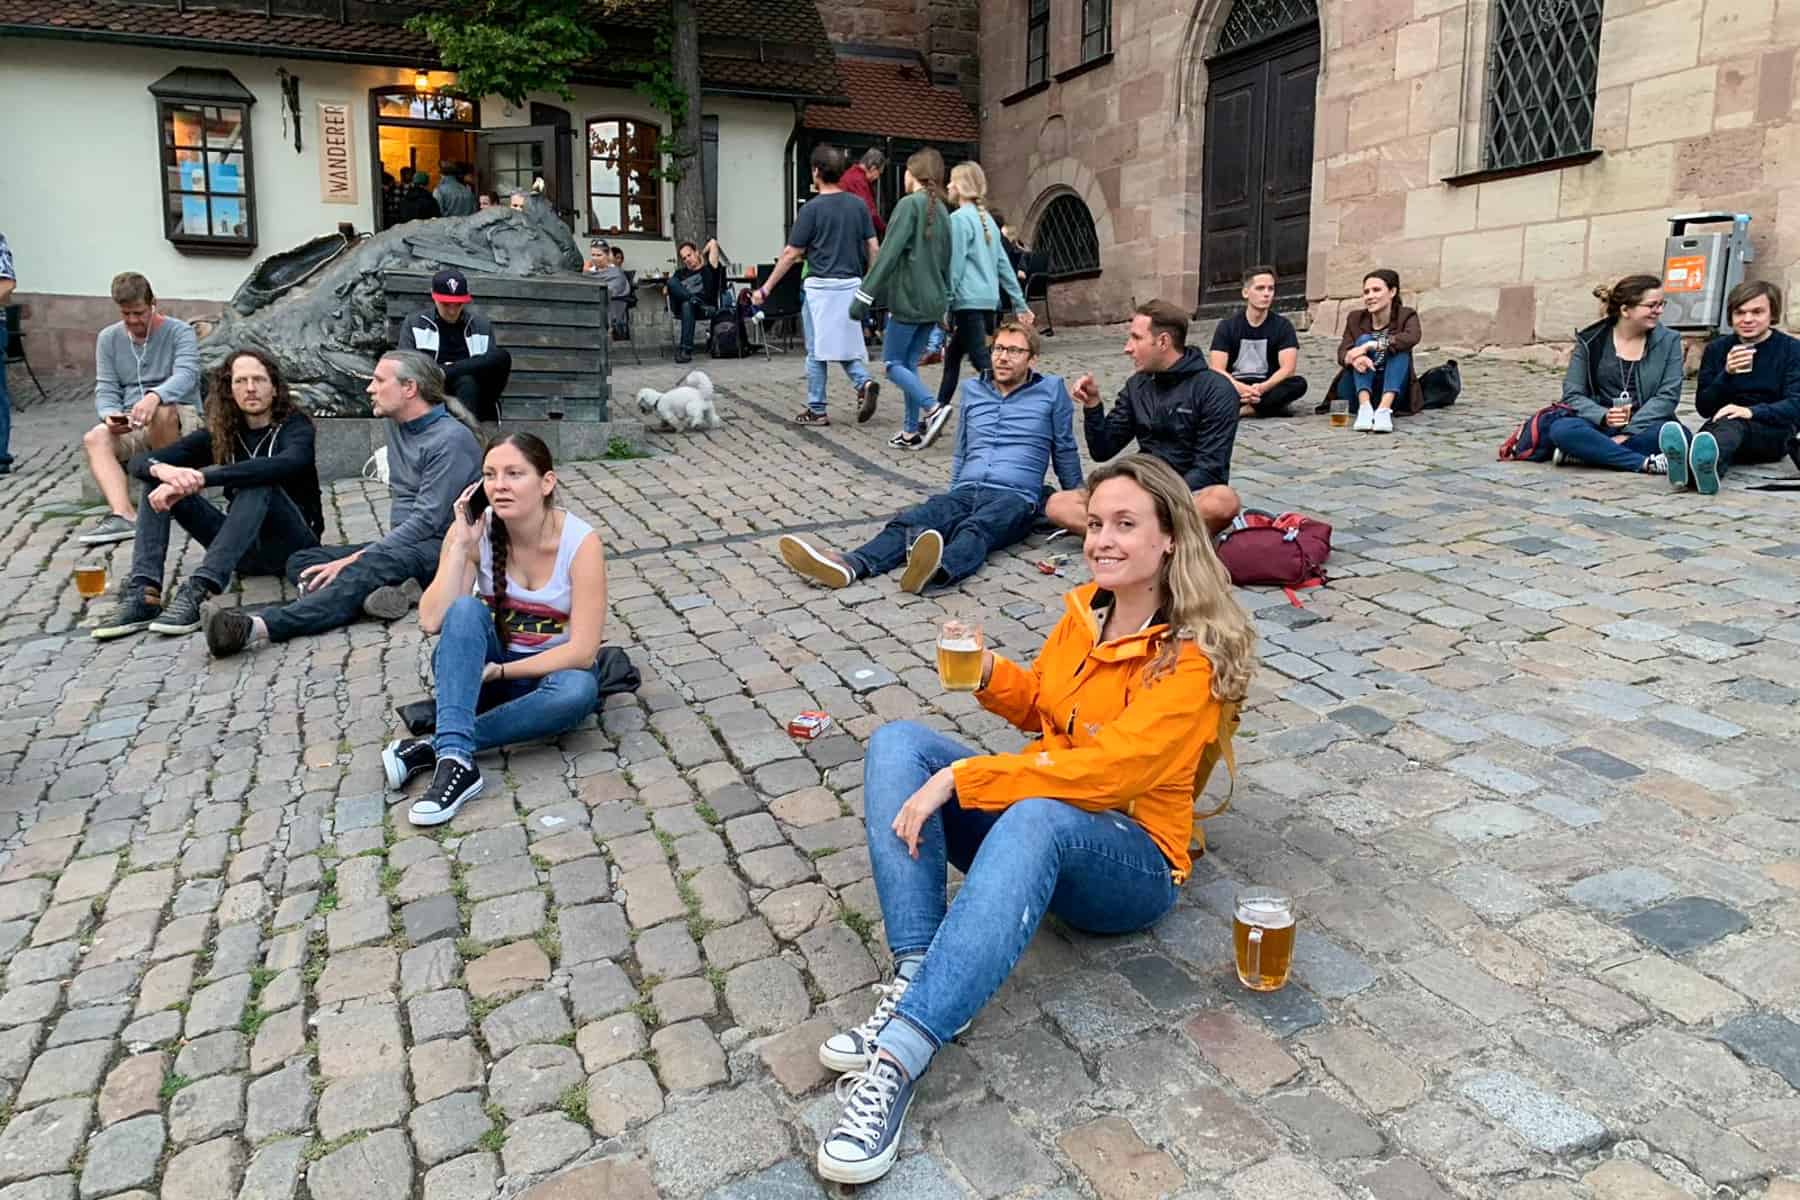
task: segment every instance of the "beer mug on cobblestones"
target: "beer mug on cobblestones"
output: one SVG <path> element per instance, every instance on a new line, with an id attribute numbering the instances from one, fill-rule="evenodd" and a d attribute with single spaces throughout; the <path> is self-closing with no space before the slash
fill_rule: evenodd
<path id="1" fill-rule="evenodd" d="M 106 564 L 103 559 L 94 558 L 80 562 L 74 569 L 73 574 L 78 594 L 84 601 L 94 599 L 104 594 L 107 583 L 107 573 Z"/>
<path id="2" fill-rule="evenodd" d="M 1265 890 L 1244 892 L 1237 897 L 1232 930 L 1237 975 L 1243 985 L 1253 990 L 1265 992 L 1278 990 L 1286 984 L 1291 970 L 1295 936 L 1295 918 L 1291 899 L 1281 893 Z"/>
<path id="3" fill-rule="evenodd" d="M 948 691 L 973 692 L 979 689 L 984 655 L 984 637 L 980 623 L 959 618 L 951 618 L 942 623 L 936 647 L 937 663 L 942 686 Z"/>

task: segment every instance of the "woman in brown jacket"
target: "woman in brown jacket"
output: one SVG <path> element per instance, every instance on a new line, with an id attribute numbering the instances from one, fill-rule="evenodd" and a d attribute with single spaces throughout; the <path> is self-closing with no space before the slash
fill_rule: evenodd
<path id="1" fill-rule="evenodd" d="M 1317 410 L 1326 411 L 1334 393 L 1356 402 L 1359 408 L 1353 428 L 1361 432 L 1392 433 L 1393 409 L 1397 398 L 1405 394 L 1405 413 L 1417 413 L 1422 407 L 1422 394 L 1412 366 L 1411 352 L 1423 336 L 1417 311 L 1400 304 L 1398 273 L 1387 268 L 1373 270 L 1362 280 L 1363 310 L 1349 313 L 1336 356 L 1341 369 Z M 1379 401 L 1374 400 L 1378 379 L 1380 384 Z"/>

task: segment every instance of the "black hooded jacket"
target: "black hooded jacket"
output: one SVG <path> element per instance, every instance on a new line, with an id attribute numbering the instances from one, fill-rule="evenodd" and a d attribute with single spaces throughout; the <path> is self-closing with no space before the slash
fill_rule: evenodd
<path id="1" fill-rule="evenodd" d="M 1084 424 L 1090 457 L 1097 461 L 1109 460 L 1136 439 L 1140 450 L 1163 460 L 1182 476 L 1191 490 L 1228 483 L 1231 457 L 1239 420 L 1239 399 L 1231 383 L 1208 366 L 1205 354 L 1190 346 L 1179 360 L 1164 372 L 1136 372 L 1127 382 L 1109 413 L 1098 404 L 1084 410 Z"/>

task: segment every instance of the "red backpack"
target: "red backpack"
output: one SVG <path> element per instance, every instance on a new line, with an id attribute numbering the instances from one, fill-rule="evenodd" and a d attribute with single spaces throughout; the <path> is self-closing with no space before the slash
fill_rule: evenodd
<path id="1" fill-rule="evenodd" d="M 1548 439 L 1548 431 L 1551 424 L 1562 417 L 1575 413 L 1572 406 L 1557 401 L 1541 409 L 1529 417 L 1504 441 L 1497 454 L 1497 458 L 1502 461 L 1544 462 L 1551 459 L 1555 448 Z"/>
<path id="2" fill-rule="evenodd" d="M 1284 588 L 1292 605 L 1301 606 L 1296 591 L 1325 585 L 1326 579 L 1324 564 L 1331 550 L 1331 525 L 1296 512 L 1274 515 L 1258 510 L 1245 510 L 1215 544 L 1216 552 L 1236 586 L 1276 585 Z"/>

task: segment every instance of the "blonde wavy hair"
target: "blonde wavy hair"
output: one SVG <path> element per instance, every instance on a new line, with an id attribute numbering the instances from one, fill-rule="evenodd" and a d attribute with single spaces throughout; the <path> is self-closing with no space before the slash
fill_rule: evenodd
<path id="1" fill-rule="evenodd" d="M 979 213 L 984 245 L 991 244 L 990 221 L 986 203 L 988 184 L 984 171 L 978 162 L 972 160 L 958 163 L 950 172 L 949 195 L 959 203 L 966 202 L 974 205 Z"/>
<path id="2" fill-rule="evenodd" d="M 1084 483 L 1090 497 L 1100 485 L 1115 479 L 1130 479 L 1152 497 L 1160 528 L 1173 539 L 1173 549 L 1163 568 L 1162 595 L 1171 633 L 1165 636 L 1144 677 L 1151 684 L 1173 670 L 1182 641 L 1192 641 L 1212 664 L 1212 693 L 1221 700 L 1243 700 L 1256 665 L 1255 634 L 1249 618 L 1232 595 L 1230 578 L 1215 552 L 1194 505 L 1192 493 L 1182 478 L 1160 458 L 1135 453 L 1094 469 Z"/>

